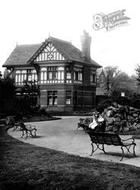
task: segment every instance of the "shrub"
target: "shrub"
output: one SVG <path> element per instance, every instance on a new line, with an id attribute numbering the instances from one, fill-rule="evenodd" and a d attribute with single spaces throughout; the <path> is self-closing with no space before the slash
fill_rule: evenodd
<path id="1" fill-rule="evenodd" d="M 106 108 L 110 106 L 111 106 L 112 102 L 112 100 L 111 99 L 107 99 L 102 101 L 97 105 L 97 111 L 101 112 Z"/>

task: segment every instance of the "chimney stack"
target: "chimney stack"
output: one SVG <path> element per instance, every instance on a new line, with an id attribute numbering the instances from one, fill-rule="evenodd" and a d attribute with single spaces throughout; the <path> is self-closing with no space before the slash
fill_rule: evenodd
<path id="1" fill-rule="evenodd" d="M 81 37 L 81 45 L 82 55 L 85 59 L 85 60 L 89 61 L 90 59 L 90 50 L 91 42 L 91 38 L 88 33 L 87 33 L 84 29 L 83 34 Z"/>

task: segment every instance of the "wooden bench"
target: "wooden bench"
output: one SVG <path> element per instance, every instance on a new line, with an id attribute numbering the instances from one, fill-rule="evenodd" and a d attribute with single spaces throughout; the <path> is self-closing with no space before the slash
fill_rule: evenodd
<path id="1" fill-rule="evenodd" d="M 98 149 L 102 150 L 105 154 L 106 153 L 105 150 L 104 144 L 109 145 L 120 146 L 122 151 L 122 156 L 120 162 L 123 159 L 124 155 L 124 149 L 122 148 L 126 148 L 126 150 L 130 153 L 131 153 L 130 151 L 131 145 L 133 148 L 133 156 L 136 156 L 135 151 L 135 149 L 136 145 L 135 140 L 134 138 L 130 138 L 126 139 L 125 140 L 121 139 L 119 135 L 114 133 L 96 133 L 91 130 L 88 130 L 87 133 L 89 134 L 91 141 L 92 150 L 91 155 L 92 156 L 94 152 Z"/>

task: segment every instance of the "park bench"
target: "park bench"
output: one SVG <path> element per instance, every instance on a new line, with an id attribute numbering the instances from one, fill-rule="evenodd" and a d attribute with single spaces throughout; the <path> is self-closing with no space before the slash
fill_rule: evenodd
<path id="1" fill-rule="evenodd" d="M 21 123 L 18 123 L 19 127 L 19 130 L 22 132 L 21 137 L 25 137 L 24 136 L 27 138 L 28 137 L 36 137 L 36 134 L 37 130 L 35 125 L 29 124 L 24 124 L 23 122 L 19 122 Z"/>
<path id="2" fill-rule="evenodd" d="M 125 140 L 121 139 L 119 135 L 114 133 L 100 133 L 102 132 L 96 133 L 91 130 L 88 130 L 87 133 L 89 134 L 91 141 L 92 150 L 91 155 L 92 156 L 94 152 L 98 149 L 102 150 L 105 154 L 106 153 L 104 145 L 109 145 L 120 146 L 122 151 L 122 156 L 120 160 L 121 161 L 123 160 L 124 154 L 124 149 L 122 148 L 126 148 L 126 150 L 130 153 L 131 153 L 130 151 L 131 145 L 133 148 L 133 156 L 136 156 L 135 152 L 136 142 L 135 144 L 135 139 L 133 137 L 126 139 Z"/>
<path id="3" fill-rule="evenodd" d="M 30 137 L 35 137 L 37 132 L 36 126 L 32 124 L 25 124 L 25 123 L 21 121 L 19 122 L 15 122 L 15 118 L 13 116 L 9 116 L 6 118 L 6 122 L 5 122 L 8 128 L 13 128 L 13 131 L 18 130 L 22 132 L 21 137 L 27 137 L 25 138 Z"/>

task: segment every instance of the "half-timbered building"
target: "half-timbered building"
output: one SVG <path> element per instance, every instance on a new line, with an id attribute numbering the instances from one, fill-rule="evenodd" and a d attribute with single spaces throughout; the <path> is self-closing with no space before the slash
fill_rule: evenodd
<path id="1" fill-rule="evenodd" d="M 39 86 L 40 94 L 38 97 L 38 104 L 43 107 L 48 111 L 70 112 L 78 110 L 88 110 L 94 108 L 95 104 L 96 88 L 96 69 L 101 66 L 90 58 L 90 45 L 91 39 L 86 32 L 82 40 L 82 45 L 83 47 L 81 51 L 70 43 L 53 37 L 50 37 L 41 44 L 25 45 L 17 45 L 3 66 L 10 70 L 10 75 L 14 78 L 16 87 L 18 88 L 22 87 L 25 81 L 31 81 L 35 83 Z"/>

